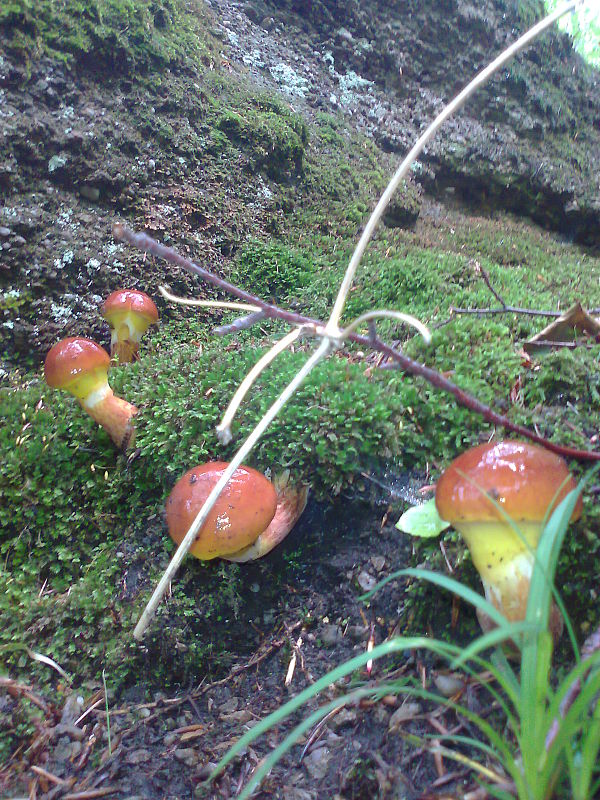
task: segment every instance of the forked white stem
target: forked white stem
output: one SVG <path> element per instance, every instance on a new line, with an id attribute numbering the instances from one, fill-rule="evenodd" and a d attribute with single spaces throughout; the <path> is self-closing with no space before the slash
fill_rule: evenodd
<path id="1" fill-rule="evenodd" d="M 291 331 L 268 350 L 252 368 L 238 388 L 231 401 L 220 423 L 216 429 L 218 438 L 221 444 L 226 445 L 232 440 L 231 424 L 239 406 L 250 388 L 260 375 L 277 356 L 291 345 L 301 334 L 303 328 L 299 327 Z"/>
<path id="2" fill-rule="evenodd" d="M 562 16 L 572 11 L 578 6 L 584 4 L 585 0 L 572 0 L 544 18 L 504 51 L 493 61 L 476 75 L 474 79 L 448 104 L 422 134 L 398 168 L 372 213 L 353 253 L 326 327 L 327 333 L 333 337 L 339 336 L 339 322 L 357 268 L 376 227 L 398 186 L 426 145 L 445 121 L 462 106 L 474 91 L 486 82 L 496 71 L 534 39 Z"/>
<path id="3" fill-rule="evenodd" d="M 204 300 L 192 298 L 186 298 L 174 295 L 169 292 L 166 287 L 161 285 L 158 290 L 162 296 L 169 301 L 184 305 L 205 307 L 210 308 L 220 308 L 256 312 L 261 311 L 260 307 L 251 304 L 229 301 L 220 301 Z"/>
<path id="4" fill-rule="evenodd" d="M 141 639 L 151 620 L 157 607 L 181 563 L 221 493 L 236 470 L 241 464 L 265 431 L 317 363 L 334 349 L 328 339 L 323 339 L 318 347 L 271 406 L 239 449 L 206 500 L 180 544 L 135 627 L 133 635 L 137 640 Z"/>

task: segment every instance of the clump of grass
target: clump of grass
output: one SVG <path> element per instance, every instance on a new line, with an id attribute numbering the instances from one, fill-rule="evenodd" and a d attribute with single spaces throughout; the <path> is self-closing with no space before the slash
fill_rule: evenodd
<path id="1" fill-rule="evenodd" d="M 467 649 L 426 637 L 396 637 L 352 659 L 328 673 L 244 734 L 217 765 L 213 777 L 223 770 L 237 754 L 271 728 L 279 724 L 321 692 L 365 666 L 367 662 L 408 649 L 424 649 L 446 661 L 452 670 L 462 669 L 474 680 L 483 669 L 490 672 L 494 681 L 484 687 L 503 712 L 502 727 L 496 727 L 488 720 L 455 701 L 446 699 L 408 679 L 355 685 L 352 691 L 325 704 L 304 719 L 260 763 L 240 795 L 241 800 L 249 797 L 268 773 L 301 736 L 333 710 L 366 697 L 377 700 L 390 693 L 417 698 L 454 709 L 477 729 L 479 737 L 435 734 L 436 743 L 410 735 L 415 743 L 469 767 L 492 796 L 507 800 L 516 796 L 521 800 L 548 800 L 566 790 L 577 800 L 595 797 L 600 788 L 597 760 L 600 749 L 600 651 L 591 652 L 582 661 L 568 618 L 567 625 L 577 664 L 554 685 L 552 677 L 552 638 L 547 628 L 555 567 L 571 515 L 584 482 L 561 502 L 546 525 L 537 550 L 525 621 L 511 624 L 484 598 L 449 577 L 421 570 L 401 570 L 383 583 L 401 576 L 419 577 L 453 593 L 492 617 L 498 628 L 475 639 Z M 510 665 L 499 645 L 510 640 L 519 648 L 519 670 Z M 564 702 L 570 694 L 571 704 Z"/>

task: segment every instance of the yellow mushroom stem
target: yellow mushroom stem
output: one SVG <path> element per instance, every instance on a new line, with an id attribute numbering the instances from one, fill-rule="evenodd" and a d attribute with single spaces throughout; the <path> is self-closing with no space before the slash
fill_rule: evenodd
<path id="1" fill-rule="evenodd" d="M 137 407 L 115 395 L 108 383 L 107 370 L 103 367 L 98 367 L 87 373 L 78 375 L 69 383 L 62 387 L 77 398 L 83 408 L 99 425 L 105 429 L 117 447 L 124 450 L 134 445 L 135 433 L 132 419 L 138 411 Z"/>
<path id="2" fill-rule="evenodd" d="M 132 362 L 137 356 L 140 340 L 150 324 L 149 320 L 133 312 L 125 311 L 112 314 L 111 321 L 111 357 L 116 358 L 120 364 Z"/>
<path id="3" fill-rule="evenodd" d="M 454 523 L 454 527 L 461 533 L 469 549 L 474 564 L 481 578 L 486 597 L 510 621 L 519 621 L 524 619 L 527 605 L 529 586 L 535 562 L 535 552 L 542 529 L 540 522 L 522 521 L 517 524 L 522 539 L 509 524 L 499 521 Z"/>

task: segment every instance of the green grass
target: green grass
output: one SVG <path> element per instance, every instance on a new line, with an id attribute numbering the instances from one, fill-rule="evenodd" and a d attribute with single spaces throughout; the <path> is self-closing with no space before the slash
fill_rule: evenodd
<path id="1" fill-rule="evenodd" d="M 552 678 L 552 639 L 547 629 L 554 574 L 573 508 L 584 483 L 561 502 L 544 529 L 538 548 L 525 621 L 509 624 L 496 608 L 479 595 L 451 578 L 422 570 L 400 570 L 374 589 L 379 592 L 388 581 L 408 576 L 427 580 L 441 589 L 452 592 L 490 616 L 498 627 L 474 640 L 467 648 L 424 637 L 395 637 L 355 657 L 326 674 L 241 736 L 216 766 L 213 777 L 221 772 L 235 756 L 272 728 L 283 723 L 294 711 L 305 708 L 309 701 L 344 678 L 357 673 L 367 662 L 409 649 L 429 651 L 447 662 L 451 670 L 462 670 L 475 681 L 484 669 L 492 674 L 494 682 L 485 684 L 490 702 L 495 702 L 502 711 L 502 722 L 496 724 L 459 703 L 436 694 L 407 677 L 396 681 L 382 680 L 361 685 L 355 678 L 350 689 L 306 716 L 261 762 L 240 793 L 241 800 L 248 798 L 277 763 L 305 733 L 334 709 L 368 698 L 377 700 L 391 693 L 451 708 L 469 721 L 478 734 L 422 737 L 406 734 L 409 741 L 469 767 L 492 796 L 508 800 L 516 795 L 521 800 L 549 800 L 567 791 L 577 800 L 593 798 L 600 787 L 597 759 L 600 749 L 600 651 L 582 662 L 568 618 L 567 626 L 574 649 L 575 665 L 554 685 Z M 519 668 L 510 665 L 499 645 L 510 640 L 518 647 Z M 566 709 L 560 705 L 568 691 L 578 679 L 582 683 L 576 701 Z"/>

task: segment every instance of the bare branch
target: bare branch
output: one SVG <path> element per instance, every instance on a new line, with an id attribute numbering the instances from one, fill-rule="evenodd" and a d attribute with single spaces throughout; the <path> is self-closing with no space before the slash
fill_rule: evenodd
<path id="1" fill-rule="evenodd" d="M 564 313 L 560 311 L 548 311 L 515 307 L 507 305 L 500 308 L 474 308 L 470 309 L 451 306 L 449 310 L 451 314 L 459 314 L 494 315 L 511 313 L 520 315 L 541 316 L 543 317 L 558 318 Z"/>
<path id="2" fill-rule="evenodd" d="M 489 407 L 467 392 L 461 389 L 434 369 L 415 361 L 393 347 L 378 339 L 352 333 L 346 338 L 364 348 L 371 348 L 383 353 L 398 364 L 405 372 L 421 377 L 437 388 L 447 392 L 453 396 L 459 404 L 479 414 L 488 422 L 535 442 L 564 457 L 585 461 L 600 461 L 600 452 L 583 451 L 554 443 L 523 426 L 517 425 L 504 416 L 495 412 Z M 236 296 L 242 296 L 245 301 L 264 309 L 267 317 L 280 319 L 295 324 L 306 324 L 314 327 L 315 331 L 324 331 L 324 323 L 296 313 L 285 311 L 223 281 L 174 251 L 160 244 L 146 234 L 135 233 L 123 225 L 119 225 L 118 238 L 199 276 L 211 283 L 218 282 L 223 291 L 229 291 Z"/>
<path id="3" fill-rule="evenodd" d="M 236 333 L 242 330 L 248 329 L 266 318 L 264 311 L 257 311 L 243 317 L 238 318 L 231 323 L 213 328 L 212 333 L 218 336 L 224 336 L 232 333 Z"/>

